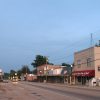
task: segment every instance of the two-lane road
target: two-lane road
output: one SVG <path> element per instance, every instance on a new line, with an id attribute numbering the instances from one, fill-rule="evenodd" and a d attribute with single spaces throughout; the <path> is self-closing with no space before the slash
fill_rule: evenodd
<path id="1" fill-rule="evenodd" d="M 100 100 L 100 90 L 86 89 L 71 88 L 66 86 L 62 86 L 43 83 L 27 82 L 18 82 L 18 84 L 14 84 L 11 82 L 7 83 L 3 83 L 1 84 L 0 93 L 0 100 Z"/>
<path id="2" fill-rule="evenodd" d="M 76 88 L 64 86 L 54 85 L 50 84 L 38 83 L 26 83 L 24 84 L 30 85 L 34 87 L 36 87 L 42 90 L 45 90 L 53 92 L 60 95 L 66 96 L 67 97 L 65 98 L 70 97 L 70 99 L 79 100 L 100 100 L 100 90 L 96 89 L 98 90 L 94 89 L 88 88 L 90 89 L 86 88 L 88 89 L 84 88 Z"/>

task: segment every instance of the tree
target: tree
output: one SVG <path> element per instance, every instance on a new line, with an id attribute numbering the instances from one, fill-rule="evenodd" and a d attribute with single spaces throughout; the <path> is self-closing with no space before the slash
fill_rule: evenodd
<path id="1" fill-rule="evenodd" d="M 20 70 L 18 70 L 17 73 L 18 78 L 20 79 L 20 77 L 22 73 L 22 71 Z"/>
<path id="2" fill-rule="evenodd" d="M 47 57 L 41 55 L 37 55 L 35 59 L 31 64 L 32 66 L 36 68 L 41 65 L 46 64 L 46 63 L 49 64 L 48 60 L 47 62 Z"/>
<path id="3" fill-rule="evenodd" d="M 15 76 L 16 71 L 14 70 L 10 70 L 10 76 Z"/>
<path id="4" fill-rule="evenodd" d="M 30 69 L 29 69 L 28 65 L 23 65 L 21 71 L 23 74 L 30 73 Z"/>
<path id="5" fill-rule="evenodd" d="M 37 69 L 34 69 L 32 73 L 36 75 L 37 73 Z"/>
<path id="6" fill-rule="evenodd" d="M 71 74 L 72 69 L 71 71 L 71 65 L 66 63 L 62 63 L 62 66 L 66 66 L 67 72 L 69 74 Z"/>
<path id="7" fill-rule="evenodd" d="M 9 79 L 9 75 L 11 74 L 7 73 L 4 73 L 4 79 Z"/>
<path id="8" fill-rule="evenodd" d="M 71 65 L 66 63 L 62 63 L 62 67 L 63 66 L 71 67 Z"/>

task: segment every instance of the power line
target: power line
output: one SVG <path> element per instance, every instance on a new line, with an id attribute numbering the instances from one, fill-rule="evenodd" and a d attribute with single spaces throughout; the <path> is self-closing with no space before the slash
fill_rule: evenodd
<path id="1" fill-rule="evenodd" d="M 62 57 L 63 58 L 54 59 L 52 60 L 57 60 L 57 61 L 67 58 L 72 56 L 74 54 L 70 54 L 70 55 Z"/>
<path id="2" fill-rule="evenodd" d="M 78 44 L 78 46 L 81 45 L 81 41 L 83 40 L 79 41 L 78 41 L 74 43 L 68 47 L 66 48 L 68 48 L 67 51 L 72 49 L 75 48 L 75 46 L 74 48 L 75 44 Z M 66 56 L 64 56 L 56 59 L 52 59 L 55 60 L 64 59 L 65 57 L 69 57 L 70 55 Z M 86 38 L 88 37 L 84 38 L 84 40 L 88 39 Z M 71 55 L 72 55 L 72 54 L 71 53 Z"/>
<path id="3" fill-rule="evenodd" d="M 78 45 L 78 46 L 82 44 L 82 40 L 85 40 L 85 43 L 88 37 L 84 37 L 86 38 L 79 40 L 81 41 L 75 41 L 77 42 L 73 43 L 68 47 L 66 48 L 68 48 L 67 51 L 70 50 L 71 52 L 71 49 L 75 48 L 76 44 Z M 55 61 L 55 60 L 58 61 L 69 57 L 73 55 L 72 53 L 71 55 L 65 56 L 55 59 L 52 60 Z M 93 44 L 93 34 L 92 32 L 91 35 L 91 47 Z M 97 30 L 96 32 L 93 33 L 95 34 L 96 34 Z"/>
<path id="4" fill-rule="evenodd" d="M 56 59 L 52 59 L 52 61 L 56 61 L 54 60 L 58 61 L 61 60 L 66 59 L 69 57 L 74 56 L 73 53 L 72 51 L 72 54 L 67 55 L 66 53 L 66 56 L 61 57 Z M 74 48 L 73 46 L 72 48 Z M 68 61 L 69 60 L 67 60 L 67 61 Z"/>

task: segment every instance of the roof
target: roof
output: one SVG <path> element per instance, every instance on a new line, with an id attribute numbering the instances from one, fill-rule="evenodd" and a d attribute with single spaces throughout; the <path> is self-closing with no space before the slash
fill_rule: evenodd
<path id="1" fill-rule="evenodd" d="M 47 66 L 45 65 L 49 66 L 60 67 L 65 67 L 67 66 L 55 65 L 45 64 L 40 66 Z M 40 67 L 39 65 L 38 67 Z"/>
<path id="2" fill-rule="evenodd" d="M 80 53 L 86 51 L 90 49 L 93 49 L 94 47 L 95 46 L 88 48 L 75 52 L 75 54 Z"/>

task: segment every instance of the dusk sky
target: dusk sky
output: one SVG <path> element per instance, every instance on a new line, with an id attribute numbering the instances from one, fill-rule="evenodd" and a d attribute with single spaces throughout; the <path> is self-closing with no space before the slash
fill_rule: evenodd
<path id="1" fill-rule="evenodd" d="M 0 68 L 1 68 L 6 72 L 10 71 L 12 69 L 16 70 L 20 69 L 23 65 L 29 65 L 32 70 L 31 62 L 35 59 L 36 55 L 40 54 L 44 56 L 48 56 L 48 57 L 50 61 L 51 62 L 55 64 L 61 64 L 62 62 L 71 63 L 73 62 L 73 55 L 75 51 L 81 50 L 90 46 L 90 34 L 93 33 L 93 44 L 95 44 L 100 38 L 100 0 L 0 0 Z"/>

